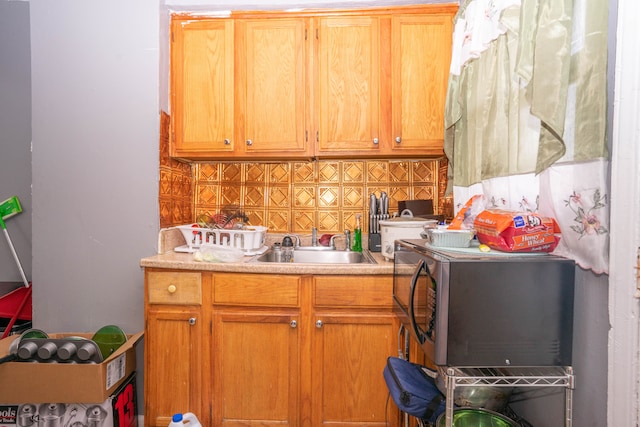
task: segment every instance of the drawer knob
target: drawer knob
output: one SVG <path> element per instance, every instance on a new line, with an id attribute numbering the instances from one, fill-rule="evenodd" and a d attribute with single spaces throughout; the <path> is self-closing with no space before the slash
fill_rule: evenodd
<path id="1" fill-rule="evenodd" d="M 172 294 L 176 292 L 177 288 L 176 286 L 172 284 L 173 285 L 169 285 L 167 289 L 170 294 Z"/>
<path id="2" fill-rule="evenodd" d="M 191 318 L 190 317 L 188 321 L 189 325 L 193 325 L 192 326 L 196 324 L 196 318 L 194 317 Z"/>
<path id="3" fill-rule="evenodd" d="M 290 323 L 290 327 L 292 328 L 296 328 L 297 326 L 297 321 L 295 320 L 291 320 Z"/>
<path id="4" fill-rule="evenodd" d="M 402 138 L 399 136 L 398 135 L 395 139 L 395 141 L 398 145 L 399 144 L 402 142 Z"/>
<path id="5" fill-rule="evenodd" d="M 316 328 L 320 329 L 321 327 L 322 329 L 323 324 L 322 320 L 317 320 L 315 323 Z"/>

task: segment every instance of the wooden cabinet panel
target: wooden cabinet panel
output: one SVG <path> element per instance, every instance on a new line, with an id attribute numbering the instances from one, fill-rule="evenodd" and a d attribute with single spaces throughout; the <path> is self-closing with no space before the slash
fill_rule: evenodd
<path id="1" fill-rule="evenodd" d="M 379 134 L 380 40 L 379 17 L 371 16 L 350 16 L 348 17 L 323 17 L 319 19 L 318 61 L 319 137 L 317 154 L 359 152 L 379 152 Z"/>
<path id="2" fill-rule="evenodd" d="M 190 411 L 198 414 L 203 423 L 208 423 L 208 412 L 204 411 L 207 393 L 202 381 L 203 373 L 209 372 L 210 364 L 203 355 L 203 348 L 208 345 L 209 337 L 207 333 L 209 321 L 202 310 L 203 297 L 202 289 L 207 286 L 209 276 L 196 272 L 147 269 L 145 273 L 145 357 L 144 361 L 145 373 L 145 425 L 164 427 L 168 425 L 173 414 Z"/>
<path id="3" fill-rule="evenodd" d="M 396 425 L 397 412 L 393 406 L 387 404 L 388 391 L 382 373 L 388 356 L 394 354 L 395 333 L 392 314 L 345 314 L 316 312 L 314 319 L 316 327 L 312 334 L 312 396 L 312 426 L 347 425 L 370 426 Z"/>
<path id="4" fill-rule="evenodd" d="M 391 97 L 392 109 L 392 141 L 390 145 L 392 153 L 417 153 L 441 155 L 444 136 L 444 110 L 451 52 L 452 16 L 448 14 L 437 14 L 433 15 L 400 15 L 392 17 L 392 72 L 391 77 L 392 93 Z"/>
<path id="5" fill-rule="evenodd" d="M 202 305 L 202 294 L 201 273 L 175 272 L 159 272 L 155 271 L 148 273 L 148 300 L 149 304 L 171 304 L 184 305 L 189 304 Z"/>
<path id="6" fill-rule="evenodd" d="M 318 276 L 314 278 L 314 293 L 313 302 L 315 307 L 349 307 L 392 308 L 393 303 L 392 296 L 393 280 L 388 276 L 372 275 L 358 277 L 358 280 L 354 281 L 336 280 L 336 278 L 331 276 Z"/>
<path id="7" fill-rule="evenodd" d="M 212 349 L 214 360 L 214 373 L 210 381 L 213 386 L 213 426 L 246 426 L 250 425 L 295 427 L 299 425 L 299 419 L 300 335 L 297 325 L 298 319 L 297 313 L 270 312 L 258 312 L 250 310 L 230 310 L 226 309 L 214 314 L 214 341 Z"/>
<path id="8" fill-rule="evenodd" d="M 244 135 L 243 150 L 247 155 L 278 156 L 294 154 L 298 156 L 311 154 L 310 145 L 306 143 L 305 134 L 307 127 L 306 104 L 306 45 L 305 36 L 308 19 L 298 18 L 271 18 L 261 19 L 238 20 L 236 24 L 236 32 L 238 51 L 236 58 L 236 72 L 238 83 L 236 87 L 237 106 L 240 111 L 237 115 L 238 134 Z"/>
<path id="9" fill-rule="evenodd" d="M 232 153 L 234 149 L 234 40 L 234 20 L 193 20 L 175 19 L 172 23 L 171 75 L 172 83 L 171 97 L 172 137 L 172 156 L 193 158 L 208 157 L 216 153 Z"/>
<path id="10" fill-rule="evenodd" d="M 312 388 L 311 392 L 312 412 L 311 424 L 315 426 L 330 425 L 397 426 L 398 415 L 396 407 L 387 404 L 388 391 L 382 374 L 387 358 L 397 353 L 396 342 L 397 329 L 395 317 L 392 313 L 392 276 L 366 276 L 355 279 L 345 276 L 314 276 L 313 281 L 313 309 L 311 339 L 311 358 Z"/>
<path id="11" fill-rule="evenodd" d="M 208 371 L 199 346 L 203 340 L 204 330 L 199 310 L 150 310 L 147 315 L 145 335 L 145 424 L 149 426 L 167 427 L 174 413 L 190 411 L 196 413 L 204 424 L 208 418 L 202 406 L 204 391 L 201 379 L 202 372 Z"/>
<path id="12" fill-rule="evenodd" d="M 227 305 L 282 307 L 298 307 L 300 303 L 300 277 L 291 275 L 238 274 L 234 273 L 218 273 L 213 276 L 213 293 L 212 300 L 214 304 Z"/>

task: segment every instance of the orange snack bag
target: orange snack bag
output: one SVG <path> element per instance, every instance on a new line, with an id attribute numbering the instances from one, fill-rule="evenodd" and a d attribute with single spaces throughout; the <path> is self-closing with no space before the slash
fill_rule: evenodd
<path id="1" fill-rule="evenodd" d="M 493 249 L 506 252 L 552 252 L 556 247 L 560 239 L 560 229 L 555 219 L 542 216 L 536 213 L 511 211 L 496 209 L 488 209 L 479 213 L 475 218 L 474 225 L 479 242 L 485 244 Z"/>

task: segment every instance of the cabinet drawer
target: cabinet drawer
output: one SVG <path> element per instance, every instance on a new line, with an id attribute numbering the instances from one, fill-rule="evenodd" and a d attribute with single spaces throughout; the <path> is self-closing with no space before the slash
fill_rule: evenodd
<path id="1" fill-rule="evenodd" d="M 212 299 L 214 304 L 225 305 L 295 307 L 299 306 L 300 276 L 252 274 L 227 274 L 221 273 L 213 275 L 213 292 Z"/>
<path id="2" fill-rule="evenodd" d="M 392 291 L 393 281 L 392 276 L 374 275 L 369 276 L 318 276 L 314 278 L 314 292 L 313 299 L 315 307 L 369 307 L 392 308 Z"/>
<path id="3" fill-rule="evenodd" d="M 201 273 L 177 272 L 157 272 L 153 271 L 147 273 L 148 301 L 151 304 L 189 304 L 202 305 L 202 292 Z"/>

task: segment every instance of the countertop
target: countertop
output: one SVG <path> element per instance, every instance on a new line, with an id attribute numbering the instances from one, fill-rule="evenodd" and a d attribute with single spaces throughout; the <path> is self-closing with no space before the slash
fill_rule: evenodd
<path id="1" fill-rule="evenodd" d="M 156 268 L 207 271 L 250 273 L 285 274 L 334 275 L 393 275 L 393 260 L 387 261 L 380 253 L 368 252 L 377 263 L 347 264 L 286 263 L 255 262 L 255 258 L 260 255 L 246 256 L 238 262 L 216 262 L 194 261 L 194 254 L 174 252 L 174 248 L 184 244 L 184 239 L 178 230 L 172 228 L 161 230 L 158 243 L 158 254 L 141 259 L 140 266 L 146 268 Z M 271 236 L 279 238 L 281 236 Z"/>

